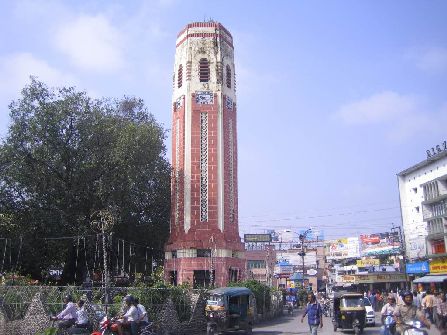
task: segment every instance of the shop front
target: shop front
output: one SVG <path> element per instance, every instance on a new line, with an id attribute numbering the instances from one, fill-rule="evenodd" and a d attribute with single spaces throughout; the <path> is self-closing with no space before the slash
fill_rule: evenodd
<path id="1" fill-rule="evenodd" d="M 405 274 L 401 273 L 382 273 L 380 274 L 377 273 L 373 274 L 359 274 L 355 275 L 355 283 L 358 284 L 359 289 L 364 292 L 376 290 L 383 291 L 388 291 L 392 290 L 405 289 L 406 287 L 407 278 Z"/>
<path id="2" fill-rule="evenodd" d="M 430 288 L 433 291 L 437 291 L 441 290 L 446 291 L 447 287 L 447 258 L 438 258 L 430 261 L 429 266 L 429 273 L 422 277 L 418 278 L 413 281 L 413 284 L 418 291 L 425 291 Z"/>

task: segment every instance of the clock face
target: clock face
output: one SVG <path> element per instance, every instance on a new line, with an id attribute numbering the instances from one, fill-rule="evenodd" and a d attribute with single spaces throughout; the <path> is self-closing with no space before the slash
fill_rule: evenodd
<path id="1" fill-rule="evenodd" d="M 214 102 L 214 97 L 213 92 L 207 91 L 198 91 L 195 96 L 197 105 L 198 104 L 213 104 Z"/>
<path id="2" fill-rule="evenodd" d="M 227 96 L 226 95 L 225 104 L 226 102 L 226 107 L 228 110 L 232 110 L 233 108 L 233 102 L 231 98 Z"/>

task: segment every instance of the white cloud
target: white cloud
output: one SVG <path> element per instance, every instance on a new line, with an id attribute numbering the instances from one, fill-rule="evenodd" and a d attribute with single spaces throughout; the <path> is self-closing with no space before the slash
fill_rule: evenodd
<path id="1" fill-rule="evenodd" d="M 404 96 L 391 91 L 387 91 L 376 94 L 364 99 L 347 104 L 346 104 L 340 108 L 337 114 L 346 124 L 373 124 L 396 119 L 414 113 L 418 106 L 418 99 L 412 96 Z"/>
<path id="2" fill-rule="evenodd" d="M 113 27 L 106 17 L 102 15 L 93 16 L 81 15 L 75 19 L 64 24 L 58 31 L 55 38 L 55 43 L 58 48 L 69 57 L 74 65 L 84 70 L 99 72 L 114 72 L 125 67 L 124 52 L 124 39 L 123 35 L 117 28 Z"/>
<path id="3" fill-rule="evenodd" d="M 432 135 L 444 135 L 445 131 L 445 125 L 447 121 L 447 104 L 439 108 L 434 109 L 427 104 L 424 99 L 410 95 L 403 95 L 390 91 L 385 91 L 354 102 L 348 103 L 340 107 L 336 115 L 338 119 L 342 120 L 345 124 L 353 126 L 368 126 L 377 125 L 381 126 L 388 138 L 396 142 L 401 142 L 412 136 L 426 132 Z"/>
<path id="4" fill-rule="evenodd" d="M 433 73 L 443 73 L 447 72 L 447 48 L 437 47 L 430 47 L 432 48 L 418 49 L 414 49 L 408 52 L 406 56 L 410 60 L 415 63 L 418 68 L 426 72 Z"/>

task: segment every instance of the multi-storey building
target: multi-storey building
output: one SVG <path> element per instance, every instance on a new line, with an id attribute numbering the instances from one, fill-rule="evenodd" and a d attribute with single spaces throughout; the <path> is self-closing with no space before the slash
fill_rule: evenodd
<path id="1" fill-rule="evenodd" d="M 170 237 L 165 249 L 165 279 L 175 284 L 189 283 L 196 287 L 211 285 L 224 286 L 230 281 L 235 281 L 243 278 L 245 269 L 244 247 L 239 236 L 238 219 L 237 144 L 236 114 L 237 110 L 233 39 L 229 31 L 218 22 L 196 22 L 188 25 L 177 35 L 173 81 L 172 116 L 172 160 L 173 172 L 171 180 L 171 212 Z"/>
<path id="2" fill-rule="evenodd" d="M 398 181 L 402 219 L 403 229 L 406 245 L 407 258 L 414 259 L 429 257 L 446 256 L 447 229 L 447 146 L 445 140 L 442 145 L 438 146 L 427 152 L 427 159 L 403 171 L 398 174 Z"/>

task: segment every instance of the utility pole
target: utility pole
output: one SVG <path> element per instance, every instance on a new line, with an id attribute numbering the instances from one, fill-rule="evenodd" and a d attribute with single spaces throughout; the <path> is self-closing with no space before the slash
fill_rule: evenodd
<path id="1" fill-rule="evenodd" d="M 102 238 L 103 256 L 103 268 L 104 274 L 103 274 L 105 301 L 105 306 L 106 304 L 105 310 L 107 314 L 108 303 L 110 303 L 109 298 L 109 289 L 108 291 L 109 284 L 108 261 L 108 256 L 106 244 L 106 232 L 109 232 L 113 226 L 115 222 L 115 217 L 110 211 L 106 210 L 101 210 L 92 214 L 92 219 L 91 223 L 96 226 L 97 229 L 101 231 Z"/>
<path id="2" fill-rule="evenodd" d="M 301 242 L 301 252 L 298 253 L 298 255 L 302 257 L 302 289 L 304 289 L 304 281 L 305 269 L 305 265 L 304 258 L 306 254 L 305 252 L 304 243 L 308 233 L 312 230 L 311 229 L 307 229 L 305 232 L 299 235 L 299 239 Z"/>
<path id="3" fill-rule="evenodd" d="M 406 249 L 405 242 L 403 237 L 401 227 L 399 226 L 395 227 L 393 222 L 391 230 L 393 233 L 398 231 L 398 236 L 400 244 L 400 248 L 399 253 L 402 257 L 403 273 L 404 271 L 405 279 L 405 283 L 407 289 L 409 281 L 408 278 L 406 271 L 406 262 L 407 264 Z"/>

